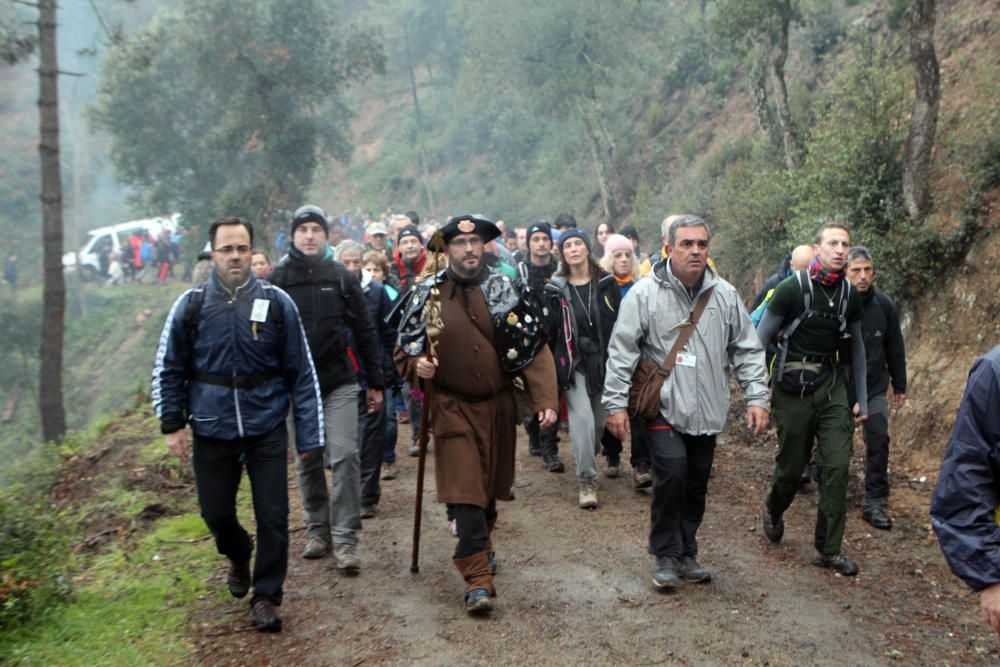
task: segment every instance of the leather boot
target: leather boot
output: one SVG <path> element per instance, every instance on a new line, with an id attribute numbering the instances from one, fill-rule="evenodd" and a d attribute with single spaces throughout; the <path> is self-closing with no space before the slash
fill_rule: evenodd
<path id="1" fill-rule="evenodd" d="M 496 595 L 487 551 L 484 550 L 473 555 L 461 558 L 454 558 L 454 563 L 466 582 L 465 601 L 466 608 L 469 613 L 490 612 L 494 606 L 492 598 Z"/>

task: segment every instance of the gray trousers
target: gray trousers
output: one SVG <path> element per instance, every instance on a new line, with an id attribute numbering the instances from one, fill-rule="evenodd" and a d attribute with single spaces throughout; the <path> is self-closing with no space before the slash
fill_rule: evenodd
<path id="1" fill-rule="evenodd" d="M 596 456 L 600 447 L 600 441 L 605 425 L 605 412 L 601 402 L 601 395 L 589 396 L 586 387 L 586 378 L 582 372 L 574 371 L 574 383 L 565 392 L 568 415 L 569 432 L 575 461 L 577 477 L 580 482 L 594 481 L 597 477 L 597 467 Z"/>
<path id="2" fill-rule="evenodd" d="M 358 447 L 358 383 L 338 387 L 323 399 L 324 421 L 326 447 L 322 456 L 314 456 L 304 461 L 296 457 L 296 472 L 309 536 L 329 541 L 331 534 L 335 544 L 358 544 L 356 532 L 361 529 L 360 508 L 361 501 L 360 458 Z M 328 491 L 324 467 L 332 470 L 332 493 Z"/>

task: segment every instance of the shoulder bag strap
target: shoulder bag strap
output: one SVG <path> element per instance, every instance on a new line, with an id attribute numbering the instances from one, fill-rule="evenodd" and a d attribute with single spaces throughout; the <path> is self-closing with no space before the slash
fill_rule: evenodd
<path id="1" fill-rule="evenodd" d="M 675 327 L 681 327 L 682 329 L 661 366 L 662 370 L 666 376 L 672 371 L 678 352 L 683 348 L 693 333 L 697 323 L 706 307 L 714 289 L 713 287 L 709 287 L 701 293 L 690 317 L 687 321 L 679 323 Z"/>

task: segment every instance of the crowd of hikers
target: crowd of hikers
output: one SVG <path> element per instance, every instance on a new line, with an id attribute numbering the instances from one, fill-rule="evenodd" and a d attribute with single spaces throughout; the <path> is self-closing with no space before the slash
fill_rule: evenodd
<path id="1" fill-rule="evenodd" d="M 297 209 L 269 252 L 254 246 L 254 227 L 240 218 L 219 218 L 210 229 L 211 252 L 194 270 L 195 285 L 179 298 L 166 319 L 153 373 L 153 401 L 170 451 L 193 464 L 203 517 L 230 564 L 227 585 L 234 597 L 251 596 L 251 621 L 261 631 L 281 630 L 280 604 L 288 557 L 286 446 L 291 437 L 307 530 L 303 559 L 332 558 L 339 571 L 361 571 L 360 523 L 378 516 L 383 482 L 396 479 L 397 440 L 411 457 L 433 451 L 437 495 L 457 544 L 452 560 L 465 582 L 462 602 L 470 614 L 487 614 L 496 606 L 497 502 L 512 498 L 517 426 L 526 429 L 529 453 L 550 473 L 564 474 L 569 453 L 578 484 L 573 503 L 590 512 L 601 507 L 599 479 L 629 475 L 636 489 L 649 489 L 652 584 L 664 592 L 713 579 L 700 561 L 697 534 L 704 514 L 716 443 L 729 415 L 731 375 L 742 390 L 747 428 L 756 437 L 774 421 L 779 443 L 769 490 L 760 501 L 763 533 L 772 544 L 783 541 L 786 512 L 798 493 L 818 487 L 813 564 L 847 577 L 860 569 L 842 548 L 847 516 L 848 471 L 853 435 L 859 426 L 866 447 L 862 520 L 889 531 L 889 418 L 907 396 L 906 354 L 896 305 L 875 286 L 876 260 L 871 250 L 852 244 L 849 225 L 828 220 L 791 252 L 747 306 L 710 260 L 710 224 L 692 214 L 664 218 L 656 247 L 641 251 L 638 231 L 602 223 L 589 235 L 569 213 L 511 228 L 478 215 L 452 216 L 441 225 L 411 212 L 374 218 L 354 215 L 329 216 L 317 205 Z M 964 560 L 968 503 L 989 501 L 956 484 L 936 502 L 935 528 L 952 536 L 945 555 Z M 235 498 L 243 468 L 249 474 L 257 522 L 256 545 L 236 517 Z M 980 590 L 1000 581 L 995 546 L 992 565 L 965 579 Z M 985 443 L 997 447 L 996 404 Z M 979 540 L 989 542 L 988 530 L 979 522 Z M 995 510 L 996 481 L 988 485 Z M 1000 620 L 1000 600 L 991 611 Z"/>

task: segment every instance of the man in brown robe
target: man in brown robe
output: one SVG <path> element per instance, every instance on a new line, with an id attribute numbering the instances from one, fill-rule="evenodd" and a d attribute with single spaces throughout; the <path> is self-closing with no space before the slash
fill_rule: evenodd
<path id="1" fill-rule="evenodd" d="M 517 412 L 514 382 L 521 386 L 526 404 L 537 414 L 542 427 L 556 423 L 557 394 L 554 362 L 544 340 L 537 312 L 520 302 L 510 279 L 481 263 L 485 244 L 501 235 L 493 222 L 472 216 L 459 216 L 448 222 L 428 245 L 446 251 L 450 261 L 448 270 L 421 280 L 401 308 L 400 345 L 394 357 L 401 376 L 414 386 L 425 380 L 432 383 L 431 409 L 435 448 L 435 467 L 438 501 L 447 504 L 450 516 L 456 520 L 458 539 L 453 561 L 466 582 L 465 607 L 471 613 L 490 612 L 494 606 L 492 531 L 497 519 L 496 500 L 509 500 L 514 479 Z M 428 356 L 424 307 L 439 302 L 441 327 L 436 339 L 440 357 Z"/>

